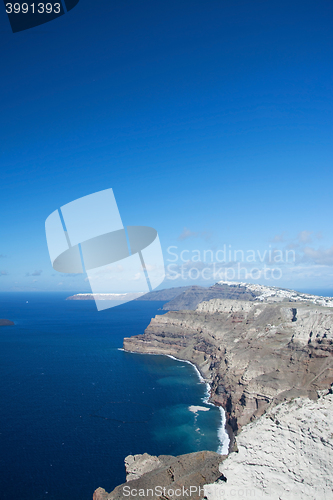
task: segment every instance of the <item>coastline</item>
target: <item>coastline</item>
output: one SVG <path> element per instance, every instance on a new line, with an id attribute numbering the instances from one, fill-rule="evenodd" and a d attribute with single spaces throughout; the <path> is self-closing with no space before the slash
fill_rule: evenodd
<path id="1" fill-rule="evenodd" d="M 231 451 L 234 440 L 234 436 L 231 427 L 227 426 L 226 419 L 226 414 L 224 409 L 222 406 L 216 405 L 210 401 L 211 395 L 211 386 L 208 382 L 202 375 L 200 371 L 196 365 L 192 362 L 188 360 L 181 359 L 169 354 L 145 353 L 138 352 L 129 350 L 122 348 L 118 348 L 118 350 L 135 354 L 163 355 L 180 362 L 188 363 L 193 367 L 201 383 L 205 383 L 206 387 L 206 395 L 203 400 L 203 403 L 213 406 L 219 409 L 221 416 L 221 422 L 220 426 L 217 431 L 217 435 L 220 442 L 219 447 L 218 445 L 217 453 L 221 455 L 228 455 Z"/>
<path id="2" fill-rule="evenodd" d="M 253 304 L 245 301 L 214 300 L 201 304 L 197 311 L 183 310 L 170 312 L 152 319 L 144 334 L 124 339 L 123 351 L 133 353 L 163 355 L 193 366 L 200 382 L 206 384 L 206 394 L 198 396 L 203 403 L 218 407 L 221 418 L 221 424 L 218 430 L 218 440 L 221 444 L 216 455 L 222 459 L 218 469 L 222 476 L 204 486 L 205 499 L 216 500 L 229 492 L 233 497 L 236 491 L 242 497 L 244 491 L 258 492 L 258 496 L 265 494 L 275 498 L 293 490 L 297 496 L 312 499 L 322 478 L 326 481 L 323 491 L 324 497 L 329 488 L 330 473 L 332 465 L 330 451 L 332 433 L 325 424 L 332 400 L 332 366 L 330 357 L 332 352 L 332 309 L 310 304 L 268 303 Z M 229 433 L 229 456 L 224 456 L 225 433 Z M 188 409 L 194 413 L 207 409 L 192 405 Z M 308 474 L 309 469 L 315 470 L 314 474 Z M 286 464 L 290 475 L 286 474 Z"/>

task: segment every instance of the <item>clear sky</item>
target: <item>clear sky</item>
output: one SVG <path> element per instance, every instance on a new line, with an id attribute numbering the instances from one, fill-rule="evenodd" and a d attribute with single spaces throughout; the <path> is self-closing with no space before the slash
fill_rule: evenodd
<path id="1" fill-rule="evenodd" d="M 300 289 L 333 289 L 332 170 L 332 94 L 333 2 L 326 0 L 272 0 L 150 1 L 81 0 L 68 14 L 39 27 L 13 34 L 3 6 L 0 10 L 1 77 L 0 109 L 1 143 L 0 156 L 0 290 L 51 290 L 90 291 L 82 276 L 61 275 L 52 269 L 45 239 L 44 222 L 51 212 L 72 200 L 106 188 L 113 188 L 124 224 L 153 226 L 159 234 L 170 278 L 184 266 L 183 279 L 167 280 L 162 287 L 218 281 L 211 268 L 225 249 L 244 251 L 222 265 L 229 268 L 227 278 L 243 278 L 232 274 L 238 259 L 247 269 L 264 267 L 270 251 L 280 250 L 275 278 L 251 275 L 248 281 Z M 188 279 L 189 268 L 210 269 L 196 280 Z M 286 258 L 286 249 L 295 251 Z"/>

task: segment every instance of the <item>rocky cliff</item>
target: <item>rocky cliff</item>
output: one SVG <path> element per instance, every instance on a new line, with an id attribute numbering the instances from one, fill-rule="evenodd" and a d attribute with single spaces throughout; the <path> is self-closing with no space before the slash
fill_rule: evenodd
<path id="1" fill-rule="evenodd" d="M 333 397 L 330 393 L 314 401 L 304 398 L 300 398 L 280 404 L 252 423 L 245 427 L 237 438 L 239 451 L 230 455 L 220 466 L 220 472 L 224 475 L 225 481 L 219 481 L 204 487 L 205 497 L 209 500 L 218 500 L 230 498 L 241 500 L 245 498 L 277 500 L 331 500 L 333 496 L 333 479 L 332 475 L 333 459 L 333 421 L 331 417 L 333 409 Z"/>
<path id="2" fill-rule="evenodd" d="M 111 493 L 107 493 L 103 488 L 98 488 L 94 493 L 93 500 L 122 500 L 126 498 L 140 497 L 144 497 L 152 499 L 158 499 L 169 500 L 189 497 L 193 500 L 198 500 L 203 498 L 204 492 L 203 485 L 216 480 L 222 475 L 219 470 L 219 466 L 224 457 L 216 453 L 209 451 L 203 451 L 182 455 L 177 457 L 165 455 L 157 457 L 151 456 L 146 453 L 141 455 L 128 456 L 125 460 L 126 470 L 127 474 L 125 483 L 116 487 Z"/>
<path id="3" fill-rule="evenodd" d="M 333 299 L 330 297 L 322 297 L 272 286 L 270 287 L 258 284 L 252 284 L 239 282 L 221 281 L 210 287 L 187 287 L 171 300 L 163 306 L 163 310 L 195 310 L 200 302 L 219 298 L 220 299 L 246 300 L 250 301 L 273 302 L 310 302 L 324 306 L 333 307 Z"/>
<path id="4" fill-rule="evenodd" d="M 154 457 L 147 454 L 126 457 L 125 461 L 127 476 L 126 483 L 115 488 L 110 494 L 102 488 L 98 488 L 94 493 L 93 500 L 122 500 L 129 497 L 138 496 L 162 500 L 172 500 L 179 498 L 218 500 L 230 498 L 241 500 L 245 498 L 277 500 L 331 500 L 333 496 L 333 480 L 331 472 L 333 465 L 333 421 L 331 417 L 333 410 L 332 388 L 317 395 L 321 396 L 315 401 L 305 398 L 298 398 L 282 403 L 270 409 L 258 419 L 244 427 L 237 438 L 238 445 L 237 452 L 232 453 L 227 457 L 211 452 L 200 452 L 176 457 L 166 456 Z"/>
<path id="5" fill-rule="evenodd" d="M 140 301 L 162 301 L 167 302 L 163 307 L 164 310 L 176 310 L 185 309 L 194 310 L 201 301 L 217 298 L 223 298 L 252 300 L 259 294 L 252 291 L 248 291 L 245 286 L 231 286 L 223 284 L 217 284 L 210 287 L 205 287 L 193 285 L 193 286 L 176 287 L 159 290 L 155 290 L 149 293 L 125 294 L 105 293 L 101 294 L 81 293 L 69 297 L 65 300 L 116 300 L 128 298 L 130 294 L 133 300 Z"/>
<path id="6" fill-rule="evenodd" d="M 124 348 L 129 351 L 170 355 L 193 362 L 211 385 L 211 401 L 226 408 L 228 422 L 235 432 L 280 402 L 299 396 L 305 396 L 315 400 L 318 390 L 327 389 L 333 382 L 333 309 L 304 301 L 292 303 L 281 301 L 275 302 L 213 299 L 207 302 L 200 303 L 195 311 L 184 311 L 170 312 L 153 318 L 144 334 L 124 339 Z"/>
<path id="7" fill-rule="evenodd" d="M 324 306 L 333 307 L 333 299 L 330 297 L 322 297 L 303 293 L 292 290 L 275 287 L 269 287 L 257 284 L 253 284 L 225 281 L 221 281 L 210 287 L 194 286 L 177 287 L 160 290 L 155 290 L 148 293 L 126 293 L 122 294 L 112 293 L 103 293 L 99 294 L 85 293 L 76 294 L 67 298 L 66 300 L 123 300 L 152 301 L 164 301 L 163 309 L 176 311 L 181 310 L 195 310 L 199 303 L 215 299 L 226 299 L 271 302 L 277 302 L 281 301 L 290 302 L 311 302 Z"/>
<path id="8" fill-rule="evenodd" d="M 154 301 L 170 301 L 181 295 L 183 293 L 190 290 L 202 289 L 204 287 L 196 286 L 185 286 L 183 287 L 176 287 L 165 289 L 159 290 L 155 290 L 151 292 L 145 294 L 137 299 L 135 300 Z"/>
<path id="9" fill-rule="evenodd" d="M 333 299 L 307 295 L 287 290 L 242 284 L 241 300 L 217 299 L 202 302 L 193 310 L 174 311 L 152 319 L 144 334 L 124 339 L 124 348 L 134 352 L 167 354 L 193 362 L 211 386 L 211 401 L 225 408 L 229 424 L 237 434 L 237 442 L 227 458 L 208 452 L 177 457 L 141 455 L 126 457 L 127 480 L 133 487 L 152 488 L 161 483 L 167 489 L 154 498 L 170 500 L 176 497 L 172 494 L 176 487 L 191 483 L 202 489 L 177 497 L 182 498 L 217 500 L 224 498 L 268 498 L 272 500 L 295 500 L 332 499 L 333 433 L 331 414 L 333 410 Z M 94 494 L 94 500 L 119 500 L 128 496 L 122 484 L 109 494 L 99 487 Z M 244 290 L 253 293 L 249 300 L 244 300 Z M 209 470 L 215 479 L 209 483 Z M 223 286 L 238 287 L 233 284 L 223 283 Z"/>
<path id="10" fill-rule="evenodd" d="M 171 310 L 175 311 L 182 310 L 195 310 L 199 303 L 215 299 L 249 300 L 248 301 L 255 300 L 260 293 L 249 289 L 243 284 L 236 283 L 232 285 L 222 282 L 209 287 L 202 287 L 196 286 L 188 287 L 167 303 L 163 307 L 164 310 Z"/>

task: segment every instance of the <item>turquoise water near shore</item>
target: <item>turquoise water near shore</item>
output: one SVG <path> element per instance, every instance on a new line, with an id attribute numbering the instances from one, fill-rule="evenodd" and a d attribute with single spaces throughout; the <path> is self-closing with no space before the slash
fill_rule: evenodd
<path id="1" fill-rule="evenodd" d="M 121 350 L 123 337 L 142 333 L 154 315 L 161 314 L 161 302 L 133 302 L 97 313 L 94 301 L 66 301 L 64 293 L 20 293 L 0 294 L 0 316 L 15 321 L 15 327 L 0 327 L 0 372 L 2 382 L 0 386 L 0 475 L 2 500 L 21 498 L 25 500 L 91 500 L 94 489 L 102 485 L 108 492 L 125 480 L 124 457 L 129 454 L 142 453 L 175 455 L 205 449 L 216 451 L 220 445 L 217 433 L 222 419 L 218 408 L 205 404 L 206 388 L 191 365 L 165 356 L 154 356 L 129 353 Z M 194 413 L 188 410 L 190 405 L 207 406 L 210 411 Z"/>

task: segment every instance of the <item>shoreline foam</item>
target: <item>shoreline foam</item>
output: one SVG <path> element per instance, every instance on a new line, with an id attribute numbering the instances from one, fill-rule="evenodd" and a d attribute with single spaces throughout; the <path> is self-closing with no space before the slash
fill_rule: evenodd
<path id="1" fill-rule="evenodd" d="M 198 368 L 195 364 L 188 360 L 184 360 L 168 354 L 144 353 L 134 351 L 130 351 L 123 348 L 118 348 L 118 350 L 135 354 L 140 354 L 157 355 L 166 356 L 177 361 L 187 363 L 191 365 L 194 369 L 201 383 L 205 383 L 206 387 L 206 396 L 202 399 L 203 403 L 216 407 L 219 409 L 221 416 L 221 424 L 217 431 L 218 439 L 220 443 L 216 452 L 222 455 L 228 455 L 230 450 L 230 446 L 231 440 L 228 432 L 226 428 L 226 416 L 224 408 L 222 406 L 218 406 L 211 402 L 209 400 L 211 396 L 211 386 L 207 381 L 201 374 Z"/>
<path id="2" fill-rule="evenodd" d="M 217 452 L 222 455 L 229 455 L 230 439 L 228 432 L 226 428 L 226 417 L 224 408 L 222 406 L 218 406 L 213 403 L 209 401 L 211 394 L 211 389 L 210 385 L 202 376 L 199 370 L 195 364 L 187 360 L 180 359 L 175 357 L 171 355 L 165 354 L 167 356 L 178 361 L 184 362 L 189 364 L 193 366 L 198 376 L 201 383 L 205 383 L 207 392 L 206 396 L 203 400 L 204 403 L 218 408 L 220 412 L 221 416 L 221 424 L 217 432 L 220 443 Z"/>

